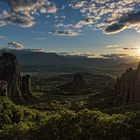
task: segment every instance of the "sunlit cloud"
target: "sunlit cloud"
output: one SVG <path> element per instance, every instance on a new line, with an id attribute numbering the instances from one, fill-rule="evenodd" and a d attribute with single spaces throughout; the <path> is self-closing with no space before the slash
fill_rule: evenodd
<path id="1" fill-rule="evenodd" d="M 112 45 L 107 45 L 106 48 L 110 49 L 114 48 L 112 49 L 116 48 L 119 48 L 123 45 L 119 44 L 116 44 Z"/>
<path id="2" fill-rule="evenodd" d="M 131 55 L 127 54 L 101 54 L 102 57 L 108 59 L 119 59 L 133 57 Z"/>
<path id="3" fill-rule="evenodd" d="M 95 54 L 91 52 L 92 53 L 86 53 L 82 52 L 84 53 L 80 52 L 82 53 L 73 52 L 69 53 L 65 52 L 61 52 L 60 54 L 59 52 L 59 55 L 66 56 L 81 57 L 94 58 L 97 56 Z"/>
<path id="4" fill-rule="evenodd" d="M 51 3 L 45 0 L 5 0 L 5 3 L 6 1 L 8 5 L 10 10 L 6 9 L 8 10 L 4 9 L 0 16 L 0 26 L 4 26 L 8 24 L 19 25 L 17 26 L 26 27 L 32 27 L 35 23 L 35 17 L 37 14 L 37 12 L 42 13 L 55 13 L 57 10 L 57 8 Z"/>

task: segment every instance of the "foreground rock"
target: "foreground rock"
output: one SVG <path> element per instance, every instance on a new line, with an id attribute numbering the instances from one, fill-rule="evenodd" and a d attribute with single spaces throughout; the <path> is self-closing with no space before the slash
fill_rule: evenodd
<path id="1" fill-rule="evenodd" d="M 6 90 L 6 85 L 1 86 L 0 90 L 2 90 L 2 89 L 4 86 L 6 91 L 4 95 L 12 99 L 13 101 L 18 102 L 23 102 L 27 100 L 29 98 L 31 98 L 31 96 L 28 96 L 28 89 L 26 93 L 26 91 L 27 87 L 26 88 L 27 84 L 25 84 L 26 80 L 22 81 L 22 78 L 19 70 L 19 66 L 16 58 L 13 54 L 7 53 L 3 53 L 1 57 L 0 55 L 0 81 L 3 81 L 0 83 L 3 83 L 5 81 L 7 84 L 7 88 Z M 26 95 L 26 99 L 23 97 Z M 27 83 L 29 84 L 28 81 L 27 79 Z M 31 91 L 30 89 L 30 93 L 31 95 Z M 31 85 L 28 86 L 29 87 Z M 23 95 L 24 93 L 24 96 Z"/>

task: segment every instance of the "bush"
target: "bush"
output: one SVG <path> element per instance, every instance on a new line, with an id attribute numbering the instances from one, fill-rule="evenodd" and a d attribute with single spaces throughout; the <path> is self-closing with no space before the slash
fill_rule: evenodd
<path id="1" fill-rule="evenodd" d="M 72 111 L 64 110 L 60 112 L 56 112 L 56 114 L 46 115 L 47 113 L 40 112 L 36 110 L 30 109 L 26 107 L 16 105 L 6 98 L 0 98 L 0 139 L 5 140 L 138 140 L 140 136 L 140 111 L 135 112 L 131 112 L 123 114 L 116 114 L 110 115 L 103 113 L 99 111 L 90 111 L 86 109 L 78 112 L 77 113 Z"/>

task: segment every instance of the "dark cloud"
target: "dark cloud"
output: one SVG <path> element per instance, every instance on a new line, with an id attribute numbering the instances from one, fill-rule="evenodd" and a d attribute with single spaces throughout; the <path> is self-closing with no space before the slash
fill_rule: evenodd
<path id="1" fill-rule="evenodd" d="M 105 30 L 106 33 L 114 33 L 119 32 L 127 28 L 134 28 L 140 26 L 140 11 L 136 12 L 132 12 L 125 15 L 121 17 L 118 21 L 118 23 L 113 24 L 107 27 Z"/>
<path id="2" fill-rule="evenodd" d="M 67 30 L 52 30 L 54 31 L 50 31 L 49 34 L 57 35 L 62 36 L 76 36 L 80 33 L 77 32 L 74 32 L 69 30 L 65 31 Z"/>
<path id="3" fill-rule="evenodd" d="M 9 43 L 8 44 L 8 48 L 15 49 L 23 49 L 24 47 L 25 46 L 17 42 L 13 41 Z"/>
<path id="4" fill-rule="evenodd" d="M 122 48 L 125 50 L 136 50 L 140 48 L 138 48 Z"/>
<path id="5" fill-rule="evenodd" d="M 39 48 L 33 49 L 29 48 L 25 48 L 24 45 L 23 45 L 20 43 L 13 41 L 8 43 L 7 47 L 3 48 L 5 49 L 16 50 L 20 50 L 34 52 L 45 52 L 43 49 Z"/>
<path id="6" fill-rule="evenodd" d="M 111 59 L 115 59 L 128 58 L 130 56 L 127 54 L 102 54 L 100 55 L 104 58 Z"/>
<path id="7" fill-rule="evenodd" d="M 105 29 L 105 33 L 111 34 L 109 33 L 113 34 L 111 33 L 115 33 L 119 32 L 125 28 L 125 24 L 116 23 L 112 25 L 111 25 Z"/>

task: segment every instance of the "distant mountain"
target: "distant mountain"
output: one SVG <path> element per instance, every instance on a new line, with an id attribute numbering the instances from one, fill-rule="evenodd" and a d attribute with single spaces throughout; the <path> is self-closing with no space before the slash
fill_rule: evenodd
<path id="1" fill-rule="evenodd" d="M 32 52 L 21 56 L 20 58 L 19 56 L 19 62 L 23 65 L 62 65 L 67 61 L 66 58 L 63 57 L 58 55 L 59 54 L 53 53 L 37 52 Z"/>
<path id="2" fill-rule="evenodd" d="M 14 49 L 1 49 L 0 52 L 1 55 L 4 52 L 9 52 L 15 54 L 21 66 L 22 65 L 48 65 L 63 66 L 80 67 L 102 68 L 118 68 L 115 66 L 124 67 L 122 66 L 123 62 L 126 66 L 127 64 L 128 63 L 133 63 L 137 60 L 119 59 L 115 59 L 97 58 L 89 58 L 85 56 L 66 56 L 60 55 L 56 53 L 38 52 L 31 49 L 16 50 Z"/>

